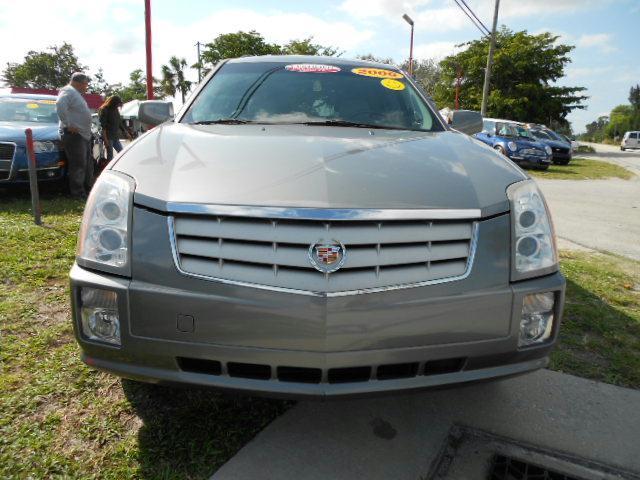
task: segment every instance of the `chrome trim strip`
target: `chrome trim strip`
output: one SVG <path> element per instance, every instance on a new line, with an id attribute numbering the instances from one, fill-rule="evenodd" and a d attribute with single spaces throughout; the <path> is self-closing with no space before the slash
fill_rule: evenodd
<path id="1" fill-rule="evenodd" d="M 166 202 L 166 209 L 169 213 L 200 214 L 227 216 L 235 216 L 280 219 L 305 220 L 324 220 L 328 221 L 369 220 L 373 221 L 384 220 L 444 220 L 475 219 L 481 218 L 481 209 L 356 209 L 340 208 L 334 209 L 254 206 L 227 205 L 188 204 L 182 203 Z"/>
<path id="2" fill-rule="evenodd" d="M 198 279 L 217 282 L 228 285 L 239 286 L 290 294 L 297 294 L 318 297 L 324 297 L 328 298 L 349 296 L 363 294 L 384 292 L 446 283 L 463 280 L 469 276 L 471 272 L 476 252 L 478 238 L 479 222 L 473 221 L 472 233 L 470 241 L 470 249 L 467 261 L 465 272 L 458 276 L 409 284 L 394 285 L 390 286 L 337 292 L 318 292 L 279 287 L 225 279 L 192 273 L 184 271 L 181 266 L 177 249 L 177 243 L 174 224 L 174 216 L 167 216 L 168 231 L 172 254 L 175 266 L 179 273 L 185 276 Z"/>

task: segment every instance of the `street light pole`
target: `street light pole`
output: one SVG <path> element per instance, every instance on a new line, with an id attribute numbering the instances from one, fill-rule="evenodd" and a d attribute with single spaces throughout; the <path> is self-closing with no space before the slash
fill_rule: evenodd
<path id="1" fill-rule="evenodd" d="M 152 63 L 151 34 L 151 11 L 150 0 L 145 0 L 145 22 L 146 44 L 146 73 L 147 95 L 147 99 L 152 100 L 154 97 L 153 86 Z"/>
<path id="2" fill-rule="evenodd" d="M 406 14 L 404 14 L 402 18 L 411 26 L 410 43 L 409 67 L 409 74 L 413 76 L 413 49 L 414 27 L 414 21 Z"/>
<path id="3" fill-rule="evenodd" d="M 481 110 L 481 114 L 484 118 L 486 115 L 487 104 L 489 92 L 489 87 L 493 57 L 495 46 L 497 22 L 498 18 L 499 4 L 500 0 L 495 0 L 495 6 L 492 31 L 489 48 L 484 80 L 482 101 Z"/>

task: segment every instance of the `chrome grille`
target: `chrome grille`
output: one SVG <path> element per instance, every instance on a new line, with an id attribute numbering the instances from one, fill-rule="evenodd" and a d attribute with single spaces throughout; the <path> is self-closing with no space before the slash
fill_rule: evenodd
<path id="1" fill-rule="evenodd" d="M 523 154 L 528 155 L 542 156 L 546 153 L 538 149 L 525 149 L 521 150 L 522 155 Z"/>
<path id="2" fill-rule="evenodd" d="M 12 160 L 14 155 L 15 149 L 16 147 L 14 143 L 6 143 L 0 142 L 0 160 Z"/>
<path id="3" fill-rule="evenodd" d="M 475 236 L 474 222 L 470 220 L 347 221 L 297 220 L 267 218 L 180 214 L 169 218 L 169 227 L 177 266 L 185 274 L 267 288 L 292 290 L 298 293 L 331 294 L 359 293 L 364 290 L 379 289 L 458 279 L 467 273 L 471 263 Z M 309 249 L 312 244 L 341 242 L 346 248 L 345 261 L 340 270 L 328 275 L 315 270 L 309 259 Z"/>
<path id="4" fill-rule="evenodd" d="M 2 179 L 2 174 L 8 175 L 8 171 L 10 171 L 12 163 L 15 153 L 16 145 L 13 143 L 0 143 L 0 179 Z"/>

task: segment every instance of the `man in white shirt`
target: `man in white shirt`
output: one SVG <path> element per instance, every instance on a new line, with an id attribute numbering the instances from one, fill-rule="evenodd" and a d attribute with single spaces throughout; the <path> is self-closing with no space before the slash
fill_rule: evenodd
<path id="1" fill-rule="evenodd" d="M 75 198 L 86 199 L 93 183 L 94 169 L 93 161 L 90 150 L 91 146 L 91 112 L 82 94 L 87 93 L 90 78 L 83 73 L 77 72 L 72 75 L 70 83 L 60 90 L 56 103 L 56 108 L 60 121 L 60 130 L 62 142 L 67 159 L 69 187 L 71 196 Z"/>

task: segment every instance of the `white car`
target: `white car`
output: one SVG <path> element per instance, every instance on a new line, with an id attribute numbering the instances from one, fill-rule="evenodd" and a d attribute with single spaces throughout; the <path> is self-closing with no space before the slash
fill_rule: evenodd
<path id="1" fill-rule="evenodd" d="M 623 152 L 627 149 L 634 149 L 640 148 L 640 131 L 629 131 L 624 134 L 622 139 L 620 148 Z"/>

